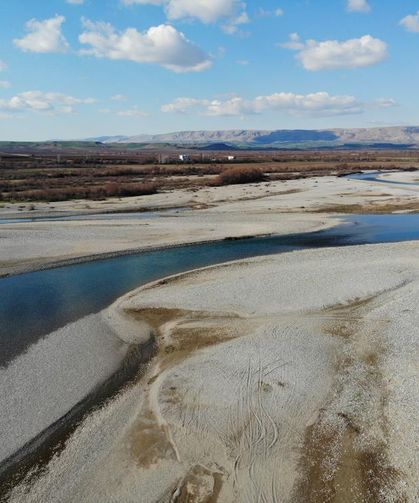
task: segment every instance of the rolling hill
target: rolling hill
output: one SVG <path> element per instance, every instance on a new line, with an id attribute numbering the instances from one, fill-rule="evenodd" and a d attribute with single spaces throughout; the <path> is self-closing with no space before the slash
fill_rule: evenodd
<path id="1" fill-rule="evenodd" d="M 197 146 L 207 146 L 213 144 L 226 144 L 233 147 L 256 148 L 277 148 L 298 147 L 302 148 L 355 146 L 375 146 L 379 148 L 403 147 L 408 148 L 419 147 L 419 127 L 391 127 L 315 130 L 244 130 L 186 131 L 163 134 L 90 138 L 90 141 L 95 140 L 107 144 L 171 144 Z"/>

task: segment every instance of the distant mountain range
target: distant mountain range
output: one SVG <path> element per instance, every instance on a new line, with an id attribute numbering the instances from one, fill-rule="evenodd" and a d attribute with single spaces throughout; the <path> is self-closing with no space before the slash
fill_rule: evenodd
<path id="1" fill-rule="evenodd" d="M 386 148 L 394 147 L 405 148 L 419 147 L 419 127 L 377 127 L 374 128 L 338 129 L 318 130 L 229 130 L 207 131 L 187 131 L 153 135 L 121 136 L 105 136 L 86 139 L 86 141 L 94 141 L 106 144 L 170 144 L 188 146 L 209 147 L 213 144 L 235 147 L 250 148 L 291 148 L 295 147 L 304 148 L 316 147 L 371 146 Z"/>

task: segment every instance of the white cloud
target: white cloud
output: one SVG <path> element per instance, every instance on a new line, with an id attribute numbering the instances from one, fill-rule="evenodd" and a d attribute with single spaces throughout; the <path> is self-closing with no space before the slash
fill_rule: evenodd
<path id="1" fill-rule="evenodd" d="M 360 12 L 367 13 L 371 11 L 371 8 L 368 2 L 368 0 L 347 0 L 347 7 L 348 11 L 353 12 Z"/>
<path id="2" fill-rule="evenodd" d="M 292 50 L 303 50 L 305 46 L 306 45 L 302 42 L 301 38 L 298 33 L 291 33 L 289 36 L 288 41 L 284 43 L 280 44 L 278 44 L 280 47 Z"/>
<path id="3" fill-rule="evenodd" d="M 164 7 L 167 17 L 172 20 L 176 20 L 188 18 L 197 19 L 204 23 L 214 23 L 223 19 L 231 19 L 226 25 L 228 33 L 237 31 L 232 29 L 228 32 L 228 27 L 235 26 L 249 22 L 246 10 L 246 4 L 241 0 L 122 0 L 125 5 L 140 4 L 160 5 Z"/>
<path id="4" fill-rule="evenodd" d="M 223 100 L 217 99 L 213 100 L 190 98 L 185 97 L 176 99 L 171 103 L 162 106 L 161 110 L 166 113 L 199 113 L 211 116 L 236 116 L 257 114 L 269 111 L 281 111 L 295 115 L 330 116 L 341 115 L 358 114 L 364 111 L 365 106 L 353 96 L 333 96 L 326 92 L 318 92 L 305 95 L 281 92 L 265 96 L 259 96 L 253 99 L 247 100 L 239 96 L 234 96 Z"/>
<path id="5" fill-rule="evenodd" d="M 81 50 L 81 54 L 94 56 L 100 58 L 106 58 L 114 60 L 127 60 L 139 63 L 156 64 L 168 69 L 179 73 L 186 72 L 198 72 L 208 69 L 212 64 L 211 58 L 201 49 L 185 37 L 185 35 L 169 25 L 161 25 L 149 28 L 146 32 L 141 33 L 134 28 L 129 28 L 119 33 L 110 23 L 95 23 L 84 19 L 85 31 L 78 37 L 81 43 L 90 46 L 90 48 Z"/>
<path id="6" fill-rule="evenodd" d="M 66 3 L 74 5 L 80 5 L 84 4 L 84 1 L 86 0 L 66 0 Z"/>
<path id="7" fill-rule="evenodd" d="M 9 67 L 8 66 L 4 61 L 0 60 L 0 72 L 5 70 Z"/>
<path id="8" fill-rule="evenodd" d="M 415 33 L 419 33 L 419 10 L 416 14 L 407 16 L 402 19 L 399 24 L 404 27 L 407 31 Z"/>
<path id="9" fill-rule="evenodd" d="M 66 52 L 69 48 L 69 44 L 62 33 L 61 28 L 65 20 L 65 17 L 56 15 L 55 17 L 41 21 L 34 19 L 29 20 L 26 24 L 26 29 L 29 33 L 22 38 L 14 40 L 15 45 L 24 51 L 42 53 L 55 53 Z"/>
<path id="10" fill-rule="evenodd" d="M 396 99 L 390 98 L 380 98 L 375 101 L 375 105 L 379 108 L 391 108 L 399 106 L 399 104 Z"/>
<path id="11" fill-rule="evenodd" d="M 140 4 L 143 5 L 152 5 L 161 6 L 165 4 L 167 0 L 122 0 L 122 3 L 126 5 Z"/>
<path id="12" fill-rule="evenodd" d="M 257 16 L 260 17 L 273 17 L 271 16 L 277 17 L 281 17 L 284 15 L 284 11 L 282 8 L 278 8 L 273 10 L 267 10 L 261 7 L 260 7 L 257 12 Z"/>
<path id="13" fill-rule="evenodd" d="M 388 57 L 387 43 L 370 35 L 366 35 L 357 39 L 352 39 L 345 41 L 329 40 L 320 42 L 313 40 L 302 41 L 297 33 L 290 35 L 289 41 L 281 45 L 281 47 L 297 51 L 297 58 L 306 70 L 314 71 L 332 69 L 367 67 L 377 64 Z"/>
<path id="14" fill-rule="evenodd" d="M 18 94 L 8 99 L 0 99 L 0 111 L 11 113 L 32 111 L 52 114 L 63 113 L 73 113 L 75 105 L 95 104 L 95 100 L 91 98 L 82 99 L 60 93 L 49 92 L 47 93 L 36 91 L 29 91 Z"/>
<path id="15" fill-rule="evenodd" d="M 246 24 L 250 22 L 250 19 L 248 15 L 244 10 L 240 15 L 237 16 L 230 19 L 227 23 L 222 26 L 223 31 L 228 34 L 237 34 L 239 33 L 243 35 L 246 35 L 246 33 L 240 31 L 239 26 L 242 25 Z"/>
<path id="16" fill-rule="evenodd" d="M 11 87 L 11 83 L 8 81 L 4 80 L 0 80 L 0 88 L 5 89 L 9 88 Z"/>
<path id="17" fill-rule="evenodd" d="M 207 100 L 196 99 L 194 98 L 182 97 L 175 99 L 173 103 L 166 104 L 161 107 L 161 110 L 166 113 L 178 113 L 185 114 L 189 112 L 192 108 L 197 107 L 204 107 L 209 105 L 211 101 Z"/>
<path id="18" fill-rule="evenodd" d="M 242 3 L 235 0 L 169 0 L 167 7 L 167 11 L 169 19 L 180 19 L 189 17 L 198 19 L 206 23 L 213 23 L 222 18 L 230 17 L 236 15 L 236 11 L 242 7 Z"/>
<path id="19" fill-rule="evenodd" d="M 137 107 L 134 107 L 130 109 L 117 112 L 118 117 L 119 116 L 126 117 L 146 117 L 149 115 L 148 114 Z"/>

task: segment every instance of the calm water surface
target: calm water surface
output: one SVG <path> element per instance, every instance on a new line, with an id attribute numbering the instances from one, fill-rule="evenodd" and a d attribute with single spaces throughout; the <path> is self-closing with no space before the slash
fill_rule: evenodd
<path id="1" fill-rule="evenodd" d="M 389 180 L 385 178 L 380 178 L 384 173 L 380 171 L 376 171 L 374 172 L 369 172 L 353 174 L 347 176 L 347 178 L 356 180 L 360 180 L 376 182 L 390 184 L 410 186 L 419 186 L 419 182 L 406 182 L 393 180 Z M 400 169 L 395 171 L 390 171 L 384 172 L 386 173 L 401 173 Z"/>
<path id="2" fill-rule="evenodd" d="M 180 247 L 68 266 L 0 279 L 0 364 L 4 365 L 44 335 L 84 316 L 102 310 L 122 295 L 145 283 L 173 274 L 200 267 L 248 257 L 274 254 L 300 249 L 375 243 L 386 243 L 419 239 L 419 215 L 373 215 L 351 216 L 346 223 L 329 230 L 319 232 L 213 243 Z"/>

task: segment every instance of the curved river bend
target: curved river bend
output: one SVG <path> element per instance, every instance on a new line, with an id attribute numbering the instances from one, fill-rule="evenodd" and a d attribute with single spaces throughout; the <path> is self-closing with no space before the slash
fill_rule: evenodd
<path id="1" fill-rule="evenodd" d="M 44 385 L 56 384 L 55 399 L 60 398 L 55 411 L 46 412 L 42 432 L 42 420 L 25 442 L 32 440 L 19 450 L 19 441 L 9 461 L 0 459 L 0 499 L 7 493 L 7 489 L 36 464 L 46 462 L 60 443 L 68 436 L 85 414 L 109 397 L 137 374 L 142 361 L 147 361 L 153 354 L 154 344 L 152 340 L 129 355 L 110 377 L 97 385 L 85 383 L 86 396 L 77 403 L 62 393 L 74 387 L 69 383 L 63 387 L 70 362 L 68 356 L 87 358 L 80 347 L 90 335 L 87 320 L 108 306 L 120 296 L 146 283 L 170 275 L 201 267 L 244 258 L 313 248 L 419 240 L 419 215 L 405 214 L 401 215 L 362 215 L 345 218 L 345 223 L 324 231 L 310 233 L 226 241 L 178 247 L 126 256 L 122 256 L 0 279 L 0 370 L 6 378 L 5 389 L 9 386 L 9 393 L 4 395 L 5 405 L 16 395 L 28 395 L 17 408 L 15 418 L 3 407 L 3 421 L 10 424 L 4 433 L 9 437 L 17 434 L 19 440 L 26 424 L 27 435 L 33 425 L 34 413 L 38 415 L 47 406 Z M 41 220 L 71 220 L 121 218 L 159 218 L 161 212 L 107 215 L 79 215 L 46 217 Z M 38 363 L 30 355 L 26 359 L 27 351 L 37 354 L 46 340 L 45 336 L 57 330 L 66 332 L 51 355 L 41 354 Z M 352 179 L 406 186 L 418 186 L 419 183 L 382 179 L 382 172 L 366 172 L 350 175 Z M 61 379 L 40 380 L 34 369 L 33 362 L 47 368 L 50 361 L 56 367 Z M 101 353 L 96 345 L 96 359 L 103 368 L 102 354 L 107 356 L 114 350 L 107 348 Z M 68 336 L 78 348 L 64 350 L 61 342 L 66 342 Z M 30 217 L 12 220 L 0 219 L 0 224 L 30 221 Z M 101 347 L 107 336 L 104 329 L 98 342 Z M 94 373 L 84 376 L 86 381 L 94 377 Z M 82 331 L 76 333 L 79 321 Z M 166 211 L 179 212 L 181 208 Z M 26 368 L 20 365 L 26 360 Z"/>
<path id="2" fill-rule="evenodd" d="M 346 177 L 349 179 L 381 183 L 398 185 L 407 186 L 419 186 L 419 182 L 407 182 L 395 180 L 390 179 L 382 178 L 383 175 L 388 174 L 396 173 L 400 173 L 399 169 L 394 171 L 384 171 L 386 172 L 378 171 L 371 171 L 353 174 Z M 412 172 L 411 170 L 407 172 Z"/>
<path id="3" fill-rule="evenodd" d="M 245 258 L 315 248 L 419 240 L 419 214 L 397 215 L 358 215 L 345 218 L 345 222 L 330 229 L 317 232 L 236 240 L 228 240 L 197 245 L 182 246 L 131 255 L 122 256 L 19 275 L 0 279 L 0 365 L 7 375 L 26 376 L 28 382 L 34 377 L 31 363 L 23 373 L 19 364 L 26 351 L 38 348 L 46 335 L 64 327 L 71 332 L 80 319 L 101 311 L 122 295 L 146 283 L 174 274 L 197 268 Z M 22 475 L 35 464 L 47 461 L 57 447 L 91 408 L 96 406 L 116 391 L 138 372 L 138 363 L 152 356 L 153 342 L 148 347 L 140 348 L 142 353 L 125 362 L 123 367 L 100 386 L 94 393 L 78 403 L 62 399 L 63 412 L 54 423 L 46 422 L 44 428 L 26 447 L 10 458 L 10 463 L 0 461 L 0 487 L 2 480 L 5 493 L 10 482 L 14 480 L 18 472 Z M 355 179 L 406 185 L 418 185 L 413 183 L 389 181 L 378 178 L 379 172 L 351 175 Z M 39 391 L 39 402 L 30 391 L 26 399 L 28 409 L 41 407 L 45 392 L 41 385 Z M 23 415 L 17 415 L 16 432 L 10 430 L 8 434 L 21 432 L 20 419 Z M 81 341 L 89 335 L 82 331 L 78 336 Z M 32 411 L 24 417 L 31 424 Z M 144 214 L 133 214 L 130 218 L 143 218 Z M 60 367 L 59 374 L 65 374 L 65 370 Z"/>
<path id="4" fill-rule="evenodd" d="M 0 400 L 1 419 L 9 446 L 9 457 L 0 461 L 0 485 L 7 494 L 7 489 L 36 464 L 46 462 L 87 413 L 117 391 L 127 382 L 135 377 L 141 364 L 152 356 L 154 349 L 153 341 L 139 348 L 140 354 L 129 355 L 107 380 L 101 350 L 106 357 L 111 357 L 113 348 L 106 348 L 106 329 L 92 326 L 92 333 L 88 327 L 96 319 L 89 316 L 102 310 L 122 295 L 141 285 L 166 276 L 201 267 L 249 257 L 281 253 L 294 250 L 365 244 L 419 240 L 419 214 L 398 215 L 362 215 L 345 218 L 345 222 L 327 230 L 309 233 L 225 241 L 178 247 L 68 266 L 0 279 L 0 352 L 7 393 Z M 95 358 L 104 380 L 92 385 L 92 380 L 98 376 L 92 362 Z M 58 329 L 63 331 L 64 339 L 42 337 Z M 50 353 L 40 353 L 40 347 L 53 342 Z M 84 359 L 76 372 L 72 358 Z M 80 347 L 90 339 L 88 350 L 84 352 Z M 91 339 L 95 330 L 99 339 Z M 79 387 L 78 394 L 70 395 Z M 21 397 L 17 402 L 14 395 Z"/>
<path id="5" fill-rule="evenodd" d="M 346 222 L 330 229 L 317 232 L 226 241 L 177 247 L 67 266 L 9 277 L 0 279 L 0 366 L 4 366 L 46 334 L 88 315 L 100 311 L 124 294 L 146 283 L 174 274 L 197 268 L 249 257 L 281 253 L 299 249 L 419 240 L 419 215 L 413 214 L 399 215 L 361 215 L 345 218 Z"/>

